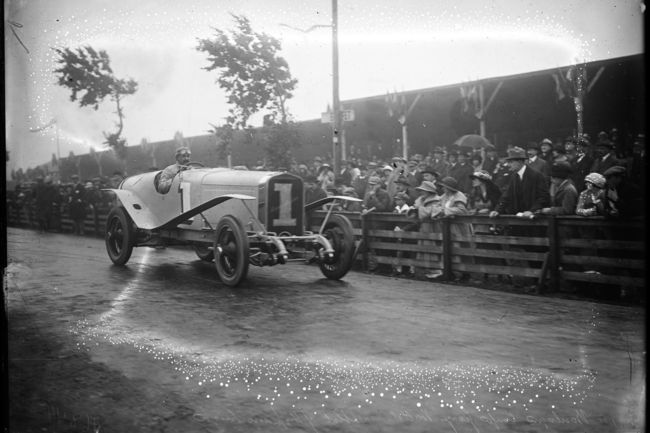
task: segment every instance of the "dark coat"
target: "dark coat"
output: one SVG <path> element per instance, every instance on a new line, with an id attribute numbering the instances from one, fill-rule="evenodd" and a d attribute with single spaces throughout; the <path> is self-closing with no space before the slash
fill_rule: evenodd
<path id="1" fill-rule="evenodd" d="M 608 157 L 603 161 L 603 157 L 596 159 L 593 163 L 591 168 L 591 172 L 596 172 L 602 174 L 608 169 L 614 166 L 623 164 L 617 159 L 613 153 L 610 153 Z"/>
<path id="2" fill-rule="evenodd" d="M 540 172 L 526 167 L 521 181 L 517 173 L 511 173 L 507 186 L 495 210 L 502 214 L 514 214 L 527 211 L 535 211 L 547 206 L 550 202 L 550 195 L 545 178 Z"/>
<path id="3" fill-rule="evenodd" d="M 551 189 L 552 201 L 550 209 L 551 209 L 550 214 L 555 215 L 574 215 L 575 213 L 579 195 L 575 187 L 570 179 L 567 179 L 556 188 L 552 184 Z"/>
<path id="4" fill-rule="evenodd" d="M 85 219 L 86 215 L 86 202 L 85 198 L 86 192 L 85 188 L 83 184 L 79 182 L 73 186 L 72 193 L 69 199 L 70 200 L 69 207 L 70 217 L 74 220 L 81 220 Z"/>
<path id="5" fill-rule="evenodd" d="M 383 189 L 379 188 L 372 194 L 370 190 L 364 197 L 364 205 L 367 210 L 374 207 L 376 212 L 391 212 L 391 199 L 388 193 Z"/>
<path id="6" fill-rule="evenodd" d="M 458 183 L 458 189 L 462 192 L 467 194 L 471 191 L 472 185 L 471 179 L 469 176 L 475 171 L 469 163 L 459 164 L 461 163 L 457 163 L 454 167 L 449 170 L 449 176 L 453 177 Z"/>
<path id="7" fill-rule="evenodd" d="M 572 169 L 572 173 L 570 177 L 575 185 L 577 191 L 580 192 L 585 189 L 584 179 L 587 174 L 591 173 L 591 168 L 593 164 L 593 160 L 590 156 L 585 154 L 580 160 L 576 159 L 571 163 Z"/>
<path id="8" fill-rule="evenodd" d="M 549 164 L 543 159 L 538 156 L 534 162 L 530 162 L 530 161 L 527 162 L 527 166 L 538 171 L 544 175 L 547 179 L 550 177 L 550 164 Z"/>
<path id="9" fill-rule="evenodd" d="M 310 189 L 306 189 L 305 192 L 305 204 L 309 204 L 316 201 L 327 197 L 327 193 L 319 186 L 315 187 L 317 188 Z"/>

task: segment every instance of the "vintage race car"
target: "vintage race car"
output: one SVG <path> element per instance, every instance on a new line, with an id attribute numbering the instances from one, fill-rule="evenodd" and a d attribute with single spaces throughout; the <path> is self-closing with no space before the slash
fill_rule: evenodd
<path id="1" fill-rule="evenodd" d="M 270 266 L 296 261 L 317 262 L 323 275 L 331 279 L 341 279 L 352 266 L 355 245 L 351 222 L 344 216 L 333 213 L 331 207 L 317 234 L 305 229 L 306 213 L 330 202 L 359 199 L 342 196 L 332 196 L 304 206 L 304 185 L 300 177 L 285 172 L 232 170 L 227 168 L 205 168 L 199 163 L 190 163 L 191 169 L 182 171 L 173 178 L 171 188 L 164 194 L 157 191 L 161 172 L 152 172 L 136 175 L 125 179 L 114 192 L 119 200 L 107 217 L 105 239 L 108 255 L 115 265 L 127 264 L 134 247 L 155 247 L 173 245 L 192 245 L 200 259 L 215 262 L 217 273 L 222 282 L 229 286 L 237 286 L 247 275 L 249 265 Z"/>

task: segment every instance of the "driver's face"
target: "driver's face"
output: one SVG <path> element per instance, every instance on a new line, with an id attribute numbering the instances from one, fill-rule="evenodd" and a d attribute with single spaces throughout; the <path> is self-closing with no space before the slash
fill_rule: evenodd
<path id="1" fill-rule="evenodd" d="M 182 151 L 184 152 L 179 153 L 176 158 L 178 163 L 182 165 L 187 165 L 191 160 L 191 153 L 187 151 Z"/>

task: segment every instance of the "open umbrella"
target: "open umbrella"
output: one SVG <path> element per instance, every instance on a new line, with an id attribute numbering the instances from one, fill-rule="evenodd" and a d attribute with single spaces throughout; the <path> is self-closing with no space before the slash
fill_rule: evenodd
<path id="1" fill-rule="evenodd" d="M 475 149 L 485 148 L 490 143 L 485 137 L 475 134 L 471 134 L 462 136 L 454 142 L 454 144 L 463 147 L 471 147 Z"/>

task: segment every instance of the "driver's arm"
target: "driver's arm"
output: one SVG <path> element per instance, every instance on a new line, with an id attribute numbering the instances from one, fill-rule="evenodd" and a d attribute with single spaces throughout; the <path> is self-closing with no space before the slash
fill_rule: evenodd
<path id="1" fill-rule="evenodd" d="M 162 194 L 166 194 L 170 190 L 172 183 L 173 179 L 179 171 L 176 165 L 171 165 L 164 169 L 161 174 L 157 186 L 157 191 Z"/>

